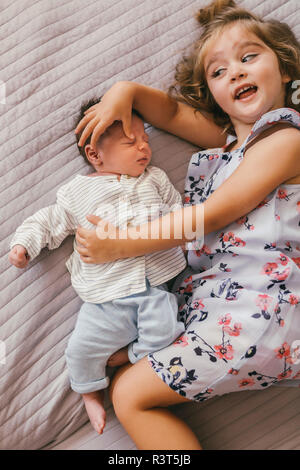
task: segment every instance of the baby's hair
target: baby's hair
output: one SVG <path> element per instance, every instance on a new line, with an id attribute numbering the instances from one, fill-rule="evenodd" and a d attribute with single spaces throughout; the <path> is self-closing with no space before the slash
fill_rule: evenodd
<path id="1" fill-rule="evenodd" d="M 88 109 L 101 101 L 102 97 L 98 98 L 94 97 L 85 102 L 81 104 L 80 112 L 75 125 L 76 126 L 85 115 L 85 111 L 88 110 Z M 91 143 L 91 134 L 86 140 L 84 146 L 79 147 L 78 144 L 79 141 L 82 133 L 78 133 L 77 135 L 76 133 L 77 145 L 78 149 L 80 153 L 88 164 L 91 165 L 85 153 L 85 146 Z M 137 115 L 135 116 L 139 117 L 143 122 L 144 120 L 143 116 L 137 111 L 138 110 L 132 109 L 132 115 Z M 109 129 L 108 127 L 105 132 Z M 104 134 L 100 137 L 101 138 Z"/>
<path id="2" fill-rule="evenodd" d="M 215 123 L 224 128 L 225 131 L 235 134 L 230 118 L 215 101 L 208 87 L 203 63 L 210 39 L 215 38 L 224 31 L 225 27 L 235 22 L 241 22 L 249 32 L 254 34 L 266 44 L 276 54 L 281 74 L 289 76 L 291 80 L 286 84 L 285 106 L 300 111 L 300 105 L 293 103 L 292 96 L 295 91 L 291 86 L 293 81 L 300 79 L 300 45 L 293 32 L 287 24 L 274 20 L 265 20 L 238 6 L 234 0 L 215 0 L 206 7 L 199 10 L 195 16 L 202 27 L 202 33 L 191 52 L 183 57 L 176 67 L 175 80 L 169 89 L 169 95 L 194 107 L 196 111 L 201 110 L 211 113 Z"/>

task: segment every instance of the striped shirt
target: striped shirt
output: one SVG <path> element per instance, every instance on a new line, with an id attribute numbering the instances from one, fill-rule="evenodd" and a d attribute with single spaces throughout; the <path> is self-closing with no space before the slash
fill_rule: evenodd
<path id="1" fill-rule="evenodd" d="M 121 228 L 125 225 L 137 225 L 176 209 L 182 206 L 181 196 L 171 183 L 164 171 L 156 167 L 150 166 L 138 177 L 122 175 L 119 181 L 116 175 L 86 176 L 78 175 L 58 190 L 56 203 L 40 210 L 32 216 L 26 219 L 16 232 L 10 244 L 10 248 L 17 244 L 23 245 L 27 250 L 32 261 L 46 245 L 50 249 L 56 249 L 67 236 L 75 233 L 78 225 L 88 229 L 95 228 L 85 217 L 89 214 L 94 214 Z M 151 286 L 156 286 L 170 280 L 185 268 L 186 262 L 182 249 L 178 247 L 167 250 L 133 258 L 122 259 L 112 262 L 100 264 L 87 264 L 82 261 L 76 249 L 76 243 L 74 239 L 74 251 L 67 261 L 66 265 L 71 275 L 71 281 L 74 288 L 83 301 L 94 303 L 99 303 L 141 292 L 146 289 L 146 277 L 149 281 Z"/>

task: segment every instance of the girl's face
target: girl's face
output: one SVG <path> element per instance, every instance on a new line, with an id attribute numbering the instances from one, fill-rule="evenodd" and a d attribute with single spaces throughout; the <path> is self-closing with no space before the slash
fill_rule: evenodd
<path id="1" fill-rule="evenodd" d="M 267 45 L 254 34 L 249 32 L 241 24 L 237 23 L 226 28 L 224 32 L 213 42 L 204 59 L 204 65 L 208 86 L 216 102 L 230 117 L 233 125 L 238 134 L 238 126 L 245 125 L 252 126 L 264 113 L 284 106 L 285 98 L 285 84 L 291 79 L 287 76 L 282 76 L 279 67 L 277 56 Z"/>

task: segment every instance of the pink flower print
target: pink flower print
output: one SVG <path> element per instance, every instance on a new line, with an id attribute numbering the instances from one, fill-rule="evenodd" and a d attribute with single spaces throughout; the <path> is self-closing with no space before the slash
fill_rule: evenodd
<path id="1" fill-rule="evenodd" d="M 260 208 L 264 206 L 268 205 L 268 201 L 266 200 L 261 201 L 258 205 L 257 208 Z"/>
<path id="2" fill-rule="evenodd" d="M 282 373 L 277 376 L 278 381 L 279 380 L 283 380 L 289 378 L 292 373 L 292 370 L 291 369 L 287 369 L 287 370 L 282 372 Z"/>
<path id="3" fill-rule="evenodd" d="M 219 318 L 218 324 L 221 325 L 229 325 L 232 319 L 231 315 L 228 313 L 223 316 Z"/>
<path id="4" fill-rule="evenodd" d="M 201 253 L 207 254 L 211 254 L 211 251 L 208 246 L 204 244 L 201 250 L 203 252 Z"/>
<path id="5" fill-rule="evenodd" d="M 232 232 L 229 232 L 224 234 L 224 232 L 222 232 L 219 236 L 219 237 L 222 241 L 223 246 L 225 249 L 225 243 L 228 242 L 229 244 L 230 245 L 226 248 L 229 248 L 229 246 L 245 246 L 246 244 L 247 243 L 240 238 L 235 236 L 236 235 Z M 238 256 L 235 254 L 233 254 L 233 256 Z"/>
<path id="6" fill-rule="evenodd" d="M 277 198 L 279 199 L 283 199 L 287 201 L 291 200 L 290 199 L 290 195 L 291 196 L 295 193 L 288 194 L 284 189 L 280 188 L 279 187 L 277 194 Z"/>
<path id="7" fill-rule="evenodd" d="M 191 305 L 191 308 L 194 309 L 205 308 L 205 307 L 202 301 L 204 299 L 199 299 L 194 301 L 193 301 Z"/>
<path id="8" fill-rule="evenodd" d="M 291 243 L 288 241 L 286 241 L 285 244 L 287 248 L 285 248 L 285 250 L 290 251 L 292 250 Z"/>
<path id="9" fill-rule="evenodd" d="M 176 345 L 183 347 L 189 346 L 188 345 L 188 340 L 187 336 L 183 335 L 178 338 L 177 339 L 173 344 Z"/>
<path id="10" fill-rule="evenodd" d="M 188 293 L 193 291 L 193 287 L 192 284 L 188 284 L 185 289 L 185 293 L 186 291 Z"/>
<path id="11" fill-rule="evenodd" d="M 299 269 L 300 269 L 300 257 L 296 258 L 292 258 L 293 262 L 296 264 Z"/>
<path id="12" fill-rule="evenodd" d="M 275 214 L 275 219 L 276 221 L 280 221 L 280 216 L 277 214 Z"/>
<path id="13" fill-rule="evenodd" d="M 266 263 L 263 267 L 263 269 L 261 273 L 270 276 L 278 266 L 277 263 Z"/>
<path id="14" fill-rule="evenodd" d="M 278 258 L 278 262 L 282 265 L 287 265 L 289 262 L 289 258 L 283 254 L 281 253 L 280 252 L 280 257 Z"/>
<path id="15" fill-rule="evenodd" d="M 212 154 L 214 155 L 209 155 L 208 159 L 209 161 L 212 160 L 220 158 L 219 157 L 219 155 L 217 154 Z"/>
<path id="16" fill-rule="evenodd" d="M 239 387 L 241 388 L 249 386 L 251 386 L 255 385 L 255 381 L 251 378 L 245 378 L 241 380 L 237 383 L 239 383 Z"/>
<path id="17" fill-rule="evenodd" d="M 277 358 L 281 359 L 290 357 L 290 347 L 286 342 L 282 344 L 282 346 L 276 349 L 275 348 L 276 356 Z"/>
<path id="18" fill-rule="evenodd" d="M 244 246 L 246 245 L 245 241 L 244 241 L 238 237 L 235 237 L 233 244 L 236 246 Z"/>
<path id="19" fill-rule="evenodd" d="M 233 353 L 233 348 L 230 344 L 228 345 L 215 345 L 214 348 L 216 352 L 216 355 L 221 359 L 232 360 L 234 356 Z"/>
<path id="20" fill-rule="evenodd" d="M 234 233 L 232 232 L 228 232 L 228 234 L 224 234 L 223 238 L 223 242 L 224 241 L 226 242 L 231 241 L 229 242 L 234 241 L 235 237 L 234 238 Z"/>
<path id="21" fill-rule="evenodd" d="M 261 273 L 267 275 L 273 280 L 281 281 L 286 280 L 290 273 L 290 268 L 287 268 L 281 272 L 275 269 L 279 267 L 277 263 L 266 263 L 263 267 L 263 269 Z"/>
<path id="22" fill-rule="evenodd" d="M 242 217 L 236 220 L 236 223 L 240 225 L 241 225 L 247 222 L 247 217 L 245 216 Z"/>
<path id="23" fill-rule="evenodd" d="M 286 280 L 290 273 L 290 268 L 286 268 L 285 270 L 280 273 L 276 273 L 275 275 L 275 279 L 279 281 L 281 281 Z"/>
<path id="24" fill-rule="evenodd" d="M 257 306 L 261 308 L 261 310 L 267 311 L 273 301 L 272 297 L 271 297 L 266 294 L 261 294 L 256 298 L 255 302 Z"/>
<path id="25" fill-rule="evenodd" d="M 234 375 L 238 375 L 239 371 L 239 370 L 232 368 L 228 371 L 228 374 Z"/>
<path id="26" fill-rule="evenodd" d="M 280 188 L 279 190 L 278 188 L 277 198 L 280 199 L 286 199 L 288 196 L 286 191 Z"/>
<path id="27" fill-rule="evenodd" d="M 230 326 L 226 326 L 224 327 L 224 331 L 231 336 L 238 336 L 240 335 L 240 331 L 242 328 L 242 327 L 241 323 L 235 323 L 232 329 Z"/>
<path id="28" fill-rule="evenodd" d="M 297 305 L 300 301 L 300 297 L 296 295 L 292 294 L 289 297 L 289 303 L 292 305 Z"/>
<path id="29" fill-rule="evenodd" d="M 208 246 L 204 244 L 200 250 L 196 250 L 195 252 L 198 257 L 201 257 L 202 254 L 210 255 L 211 253 L 211 251 Z"/>
<path id="30" fill-rule="evenodd" d="M 296 373 L 295 376 L 292 377 L 292 379 L 300 379 L 300 371 Z"/>

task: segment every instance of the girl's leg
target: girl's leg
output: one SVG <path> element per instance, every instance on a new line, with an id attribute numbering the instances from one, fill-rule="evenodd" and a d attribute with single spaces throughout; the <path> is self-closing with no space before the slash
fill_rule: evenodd
<path id="1" fill-rule="evenodd" d="M 197 438 L 190 428 L 181 420 L 164 407 L 189 401 L 175 392 L 159 378 L 153 370 L 146 357 L 133 365 L 127 364 L 118 370 L 113 379 L 110 389 L 110 393 L 116 414 L 123 426 L 135 443 L 138 449 L 165 450 L 200 450 L 201 446 Z"/>

